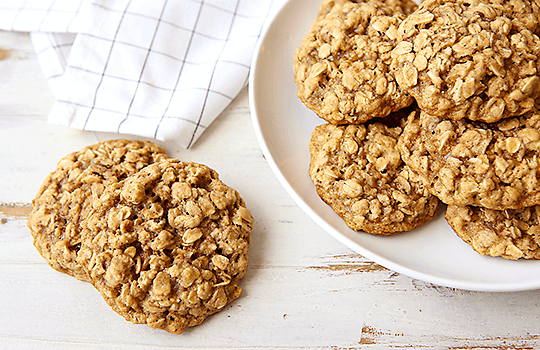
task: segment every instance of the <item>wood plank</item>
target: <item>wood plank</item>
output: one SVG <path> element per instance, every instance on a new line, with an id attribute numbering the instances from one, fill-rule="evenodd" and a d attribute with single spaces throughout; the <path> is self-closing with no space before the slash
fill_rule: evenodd
<path id="1" fill-rule="evenodd" d="M 537 315 L 540 296 L 537 292 L 517 293 L 491 293 L 459 292 L 427 286 L 390 272 L 330 274 L 320 269 L 297 267 L 252 267 L 243 284 L 243 295 L 221 312 L 180 336 L 175 336 L 143 326 L 131 325 L 109 309 L 90 285 L 53 271 L 44 264 L 0 264 L 0 289 L 17 297 L 0 301 L 0 306 L 6 314 L 16 314 L 20 316 L 4 325 L 0 331 L 0 339 L 43 341 L 50 338 L 60 342 L 103 344 L 121 344 L 173 346 L 190 347 L 199 345 L 200 339 L 205 339 L 205 347 L 257 347 L 263 344 L 267 347 L 284 348 L 291 346 L 308 348 L 327 347 L 352 348 L 364 345 L 398 348 L 412 345 L 469 348 L 488 348 L 506 345 L 530 346 L 537 342 L 540 324 Z M 537 314 L 529 312 L 532 306 Z M 512 321 L 516 318 L 520 319 L 519 324 Z M 381 281 L 381 274 L 387 274 Z"/>
<path id="2" fill-rule="evenodd" d="M 28 34 L 24 33 L 0 31 L 0 75 L 1 79 L 0 88 L 0 115 L 47 115 L 54 102 L 54 98 L 44 78 L 41 70 L 37 62 L 36 57 Z"/>

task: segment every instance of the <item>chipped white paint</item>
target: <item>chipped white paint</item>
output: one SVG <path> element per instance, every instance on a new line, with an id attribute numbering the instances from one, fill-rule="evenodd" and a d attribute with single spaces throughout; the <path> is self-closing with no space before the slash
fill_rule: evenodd
<path id="1" fill-rule="evenodd" d="M 111 134 L 82 132 L 46 124 L 46 115 L 52 104 L 52 96 L 41 75 L 27 36 L 20 34 L 0 32 L 0 160 L 0 349 L 157 349 L 174 348 L 229 349 L 276 348 L 352 348 L 375 349 L 406 348 L 509 349 L 540 349 L 540 292 L 504 293 L 477 293 L 439 287 L 395 273 L 371 262 L 349 250 L 320 229 L 295 205 L 272 174 L 257 144 L 250 120 L 246 90 L 215 122 L 189 152 L 170 144 L 162 144 L 172 156 L 207 164 L 217 170 L 224 182 L 238 190 L 252 210 L 256 221 L 250 253 L 250 270 L 242 284 L 243 292 L 240 298 L 202 324 L 178 336 L 128 323 L 110 309 L 91 286 L 50 269 L 33 247 L 26 221 L 32 199 L 45 175 L 52 170 L 60 157 L 89 144 L 116 137 Z"/>

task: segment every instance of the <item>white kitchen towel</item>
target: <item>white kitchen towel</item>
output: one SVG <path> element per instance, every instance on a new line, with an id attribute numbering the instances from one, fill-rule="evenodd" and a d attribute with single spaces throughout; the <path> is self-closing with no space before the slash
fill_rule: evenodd
<path id="1" fill-rule="evenodd" d="M 82 19 L 86 17 L 87 8 L 91 4 L 86 0 L 0 0 L 0 29 L 4 30 L 28 32 L 75 32 L 80 30 L 80 26 L 88 24 Z"/>
<path id="2" fill-rule="evenodd" d="M 85 130 L 116 132 L 176 142 L 188 149 L 209 125 L 229 104 L 247 84 L 252 54 L 265 22 L 272 9 L 273 0 L 16 0 L 0 2 L 0 29 L 30 31 L 39 62 L 56 99 L 48 118 L 49 122 Z"/>

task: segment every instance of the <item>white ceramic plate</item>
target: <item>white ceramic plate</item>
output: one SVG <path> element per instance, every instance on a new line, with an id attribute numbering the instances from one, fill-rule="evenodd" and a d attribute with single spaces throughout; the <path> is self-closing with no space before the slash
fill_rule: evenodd
<path id="1" fill-rule="evenodd" d="M 411 232 L 384 237 L 353 231 L 325 204 L 320 200 L 308 175 L 309 159 L 308 143 L 313 129 L 324 122 L 302 104 L 296 95 L 296 87 L 293 76 L 293 55 L 316 16 L 321 0 L 288 0 L 277 13 L 263 34 L 253 59 L 249 85 L 251 113 L 256 134 L 261 148 L 271 168 L 285 189 L 300 207 L 322 228 L 341 242 L 372 261 L 397 272 L 428 282 L 444 286 L 477 291 L 516 291 L 540 288 L 540 261 L 510 261 L 500 258 L 484 257 L 473 251 L 471 247 L 458 238 L 445 221 L 443 209 L 432 221 Z"/>

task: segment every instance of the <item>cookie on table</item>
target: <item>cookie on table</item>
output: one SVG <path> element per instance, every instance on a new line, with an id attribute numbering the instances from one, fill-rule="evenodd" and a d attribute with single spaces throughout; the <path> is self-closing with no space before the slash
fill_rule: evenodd
<path id="1" fill-rule="evenodd" d="M 298 87 L 297 94 L 301 101 L 320 117 L 332 124 L 359 124 L 376 117 L 384 117 L 393 112 L 410 105 L 414 100 L 399 87 L 389 69 L 391 59 L 390 54 L 396 43 L 397 29 L 407 14 L 417 7 L 412 0 L 398 1 L 383 1 L 375 0 L 361 1 L 339 0 L 326 0 L 322 4 L 317 18 L 295 53 L 293 66 L 295 81 Z"/>
<path id="2" fill-rule="evenodd" d="M 415 178 L 407 165 L 403 163 L 396 145 L 402 130 L 402 126 L 388 126 L 378 121 L 366 124 L 337 126 L 330 124 L 319 125 L 313 132 L 310 144 L 311 161 L 309 173 L 320 198 L 331 207 L 352 229 L 380 235 L 387 235 L 410 230 L 433 218 L 437 211 L 439 201 Z"/>
<path id="3" fill-rule="evenodd" d="M 163 149 L 155 144 L 149 142 L 122 140 L 112 140 L 103 142 L 83 148 L 66 156 L 59 161 L 56 169 L 46 177 L 32 203 L 33 208 L 27 223 L 33 237 L 34 245 L 38 251 L 54 269 L 71 275 L 81 280 L 88 281 L 86 273 L 76 261 L 81 242 L 80 231 L 81 224 L 93 209 L 92 205 L 108 186 L 124 179 L 146 166 L 164 158 L 168 158 Z"/>
<path id="4" fill-rule="evenodd" d="M 536 206 L 514 210 L 501 211 L 471 206 L 461 206 L 449 205 L 445 215 L 446 220 L 461 239 L 470 245 L 479 254 L 514 260 L 521 259 L 540 259 L 540 206 Z"/>
<path id="5" fill-rule="evenodd" d="M 190 327 L 201 323 L 206 317 L 221 310 L 242 293 L 238 283 L 246 274 L 251 229 L 254 221 L 243 200 L 236 191 L 223 183 L 215 171 L 204 165 L 172 159 L 154 163 L 123 181 L 107 188 L 106 192 L 94 203 L 94 209 L 83 225 L 81 248 L 77 262 L 88 271 L 92 283 L 112 309 L 129 321 L 178 334 Z"/>
<path id="6" fill-rule="evenodd" d="M 523 116 L 510 118 L 494 123 L 471 122 L 464 119 L 457 121 L 431 115 L 425 112 L 411 116 L 399 140 L 398 145 L 402 158 L 424 183 L 426 187 L 444 203 L 459 206 L 470 205 L 499 210 L 524 208 L 540 204 L 540 174 L 539 169 L 540 141 L 540 112 L 532 111 Z"/>
<path id="7" fill-rule="evenodd" d="M 457 120 L 465 118 L 478 121 L 495 122 L 504 118 L 521 115 L 533 109 L 535 100 L 540 94 L 539 66 L 540 50 L 540 32 L 538 4 L 534 1 L 524 0 L 425 0 L 418 9 L 401 22 L 398 32 L 399 42 L 392 52 L 392 70 L 400 87 L 414 97 L 421 110 L 431 114 Z"/>

